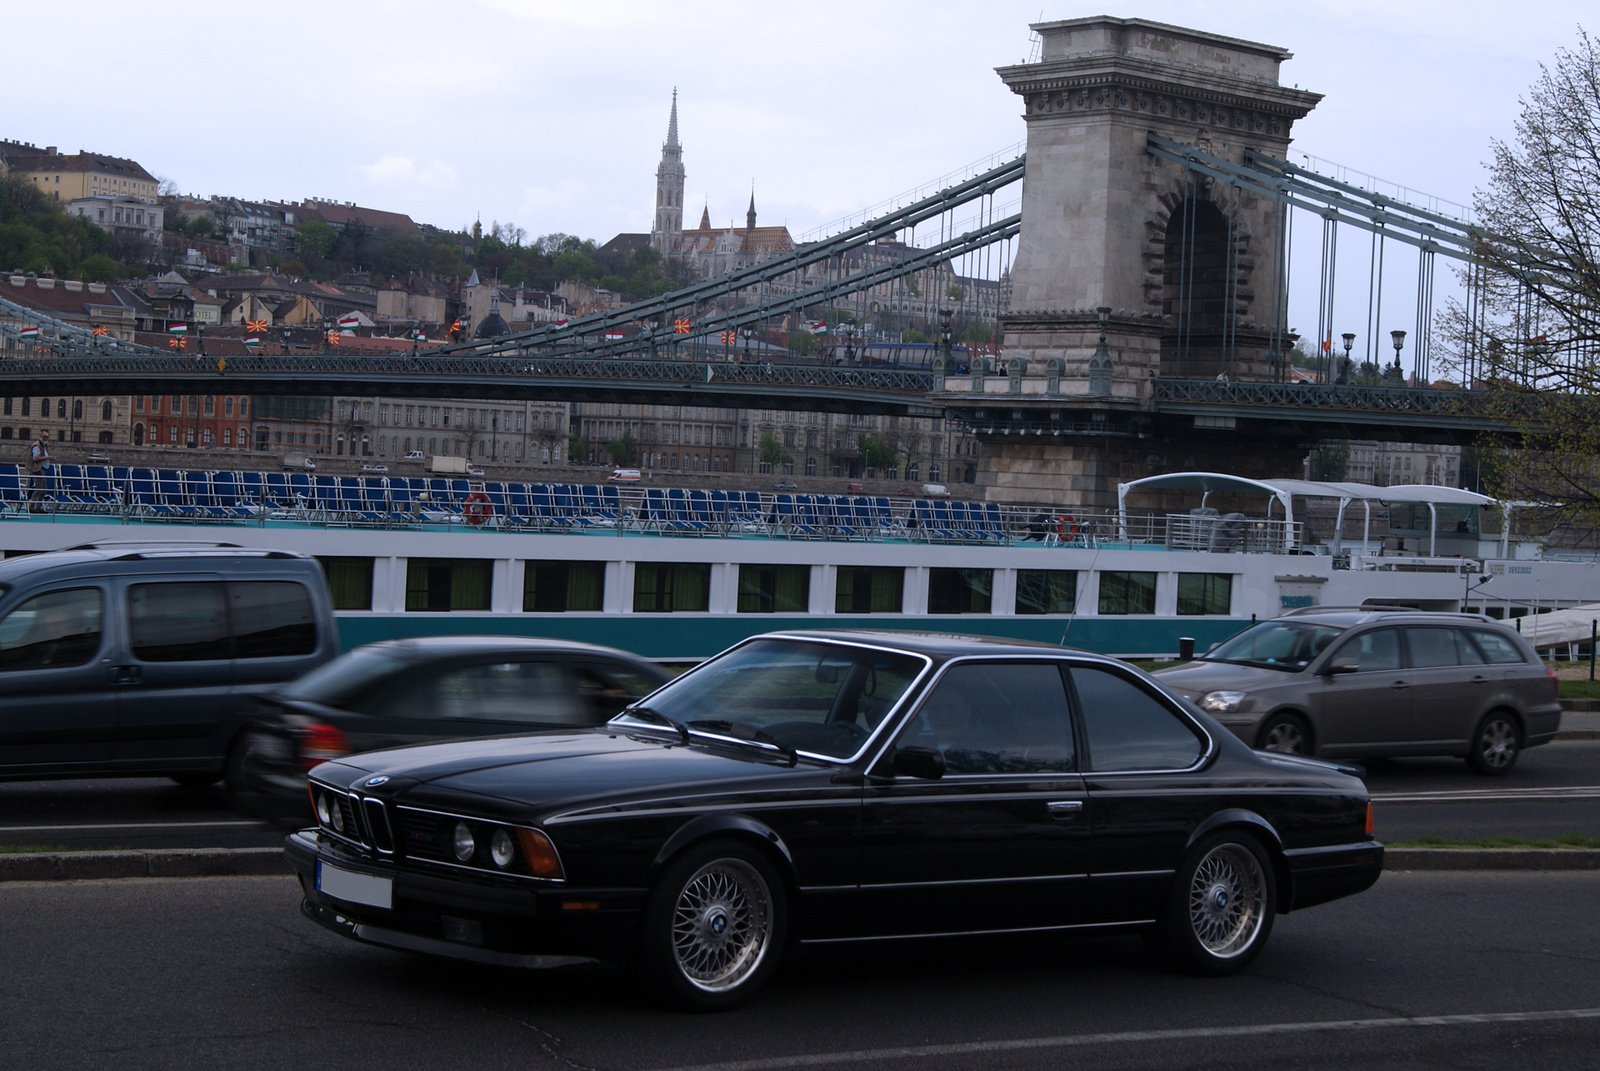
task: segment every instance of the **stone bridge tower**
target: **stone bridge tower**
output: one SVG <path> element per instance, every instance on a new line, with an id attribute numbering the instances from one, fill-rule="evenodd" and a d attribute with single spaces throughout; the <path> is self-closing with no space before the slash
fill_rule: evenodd
<path id="1" fill-rule="evenodd" d="M 1027 410 L 1067 426 L 1138 427 L 1156 377 L 1266 379 L 1274 372 L 1267 351 L 1284 319 L 1280 233 L 1283 212 L 1277 202 L 1210 179 L 1147 151 L 1149 132 L 1238 163 L 1248 147 L 1282 159 L 1290 142 L 1291 124 L 1314 108 L 1321 95 L 1279 85 L 1279 65 L 1291 55 L 1281 48 L 1138 19 L 1092 17 L 1033 25 L 1043 42 L 1040 61 L 1001 68 L 997 73 L 1024 103 L 1028 150 L 1020 242 L 1012 276 L 1011 311 L 1000 318 L 1005 334 L 1004 366 L 983 377 L 946 377 L 941 402 L 967 411 L 1009 409 L 1013 422 Z M 986 446 L 982 482 L 990 500 L 1047 500 L 1096 508 L 1114 503 L 1115 481 L 1184 466 L 1144 435 L 1138 444 L 1088 437 L 1035 446 L 1002 436 Z M 1182 460 L 1203 461 L 1180 446 Z M 1220 469 L 1233 459 L 1208 457 Z"/>

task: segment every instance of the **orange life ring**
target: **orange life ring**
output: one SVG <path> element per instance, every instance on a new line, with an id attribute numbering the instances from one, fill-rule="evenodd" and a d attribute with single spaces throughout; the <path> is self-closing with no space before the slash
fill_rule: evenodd
<path id="1" fill-rule="evenodd" d="M 476 526 L 481 526 L 493 513 L 492 503 L 488 495 L 483 492 L 473 492 L 466 497 L 463 507 L 463 511 L 468 522 Z"/>
<path id="2" fill-rule="evenodd" d="M 1076 537 L 1079 527 L 1076 518 L 1070 514 L 1058 515 L 1056 530 L 1057 538 L 1063 541 L 1070 541 Z"/>

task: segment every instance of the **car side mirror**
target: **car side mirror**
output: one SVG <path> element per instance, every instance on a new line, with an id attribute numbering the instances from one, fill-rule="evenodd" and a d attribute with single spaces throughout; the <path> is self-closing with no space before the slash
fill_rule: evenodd
<path id="1" fill-rule="evenodd" d="M 1359 669 L 1358 659 L 1351 657 L 1340 657 L 1332 660 L 1324 670 L 1325 674 L 1329 676 L 1356 673 Z"/>
<path id="2" fill-rule="evenodd" d="M 895 775 L 933 780 L 942 778 L 946 770 L 946 763 L 942 752 L 933 748 L 914 746 L 909 746 L 895 749 L 892 770 Z"/>

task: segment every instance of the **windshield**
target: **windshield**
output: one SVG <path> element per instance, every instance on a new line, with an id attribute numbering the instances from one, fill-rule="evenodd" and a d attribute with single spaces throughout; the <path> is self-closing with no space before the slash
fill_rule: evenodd
<path id="1" fill-rule="evenodd" d="M 854 754 L 891 711 L 929 661 L 914 655 L 810 641 L 772 639 L 751 641 L 670 684 L 649 697 L 648 708 L 657 716 L 621 714 L 615 721 L 660 729 L 664 718 L 698 732 L 752 738 L 729 729 L 735 726 L 767 735 L 779 746 L 833 758 L 845 758 Z"/>
<path id="2" fill-rule="evenodd" d="M 1204 656 L 1204 660 L 1238 663 L 1290 671 L 1302 670 L 1323 651 L 1344 630 L 1315 624 L 1268 621 L 1251 628 L 1225 641 L 1215 650 Z"/>
<path id="3" fill-rule="evenodd" d="M 378 648 L 358 648 L 323 665 L 279 689 L 279 694 L 293 699 L 338 707 L 379 680 L 397 671 L 409 663 Z"/>

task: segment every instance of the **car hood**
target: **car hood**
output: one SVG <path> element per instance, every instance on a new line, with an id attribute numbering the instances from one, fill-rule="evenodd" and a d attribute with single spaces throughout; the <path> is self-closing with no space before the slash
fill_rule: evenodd
<path id="1" fill-rule="evenodd" d="M 1228 663 L 1203 661 L 1198 660 L 1158 671 L 1154 675 L 1161 683 L 1193 701 L 1213 690 L 1225 690 L 1252 691 L 1300 680 L 1305 671 L 1294 672 Z"/>
<path id="2" fill-rule="evenodd" d="M 469 797 L 498 801 L 497 810 L 508 806 L 522 812 L 607 799 L 620 800 L 670 789 L 676 794 L 725 784 L 731 788 L 753 779 L 765 781 L 779 775 L 825 772 L 806 764 L 792 768 L 763 749 L 742 746 L 680 745 L 672 738 L 599 729 L 479 739 L 398 748 L 350 756 L 314 768 L 311 777 L 346 788 L 360 787 L 404 804 L 468 806 Z M 387 778 L 381 786 L 370 786 L 375 774 Z"/>

